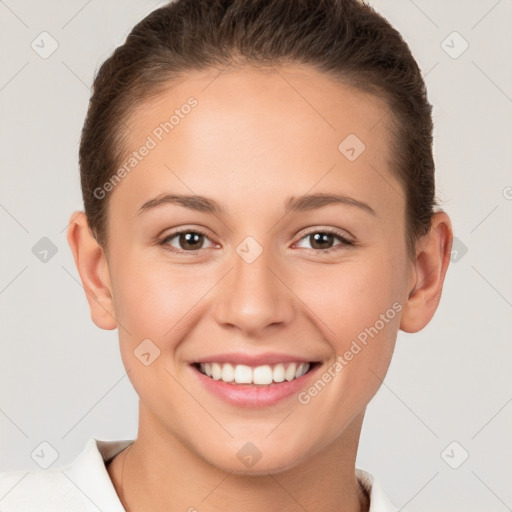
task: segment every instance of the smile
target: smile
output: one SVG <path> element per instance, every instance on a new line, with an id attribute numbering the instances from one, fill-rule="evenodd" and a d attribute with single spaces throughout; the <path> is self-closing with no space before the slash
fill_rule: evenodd
<path id="1" fill-rule="evenodd" d="M 239 364 L 235 365 L 228 363 L 197 363 L 195 366 L 202 374 L 214 380 L 221 380 L 226 383 L 239 384 L 251 384 L 261 386 L 268 386 L 274 383 L 290 382 L 303 376 L 310 370 L 312 364 L 298 362 L 282 363 L 252 367 L 247 365 Z"/>

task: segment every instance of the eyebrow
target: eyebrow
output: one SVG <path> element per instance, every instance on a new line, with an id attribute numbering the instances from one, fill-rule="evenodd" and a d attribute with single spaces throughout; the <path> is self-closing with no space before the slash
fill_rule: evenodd
<path id="1" fill-rule="evenodd" d="M 297 197 L 291 196 L 285 203 L 285 213 L 314 210 L 332 204 L 339 204 L 347 206 L 359 208 L 364 211 L 376 216 L 375 210 L 367 204 L 350 197 L 336 194 L 317 193 Z M 225 210 L 218 202 L 208 197 L 197 195 L 185 195 L 163 194 L 145 202 L 138 210 L 137 216 L 149 210 L 165 204 L 174 204 L 197 211 L 213 214 L 224 214 Z"/>

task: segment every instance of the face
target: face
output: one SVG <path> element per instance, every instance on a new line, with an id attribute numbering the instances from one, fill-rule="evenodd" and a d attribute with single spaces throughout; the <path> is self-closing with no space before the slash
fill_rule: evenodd
<path id="1" fill-rule="evenodd" d="M 109 245 L 108 268 L 123 361 L 140 400 L 143 422 L 179 440 L 202 459 L 230 471 L 252 473 L 278 471 L 298 464 L 329 446 L 360 416 L 379 387 L 390 362 L 400 322 L 402 303 L 407 295 L 410 268 L 405 245 L 405 195 L 390 169 L 391 144 L 386 106 L 379 98 L 353 90 L 307 67 L 289 66 L 270 72 L 248 68 L 190 73 L 160 96 L 143 104 L 128 118 L 126 173 L 112 191 L 109 206 L 108 238 Z M 243 452 L 262 457 L 253 468 L 243 462 Z"/>

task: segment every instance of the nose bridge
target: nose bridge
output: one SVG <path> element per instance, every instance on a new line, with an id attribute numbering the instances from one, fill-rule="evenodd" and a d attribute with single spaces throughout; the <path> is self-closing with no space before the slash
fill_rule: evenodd
<path id="1" fill-rule="evenodd" d="M 271 249 L 260 245 L 253 237 L 248 237 L 238 245 L 233 255 L 232 263 L 233 269 L 223 282 L 224 290 L 220 295 L 216 310 L 217 321 L 222 324 L 232 324 L 245 331 L 257 331 L 263 329 L 268 325 L 286 322 L 290 320 L 292 312 L 291 299 L 286 288 L 275 275 L 278 266 Z"/>

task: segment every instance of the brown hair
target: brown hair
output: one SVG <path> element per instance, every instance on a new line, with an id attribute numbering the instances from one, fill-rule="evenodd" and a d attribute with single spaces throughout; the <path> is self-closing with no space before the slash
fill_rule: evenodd
<path id="1" fill-rule="evenodd" d="M 81 184 L 85 210 L 92 233 L 104 248 L 107 244 L 106 226 L 108 197 L 102 198 L 94 191 L 108 181 L 122 161 L 126 135 L 123 123 L 136 106 L 162 90 L 188 71 L 245 63 L 259 66 L 295 63 L 308 65 L 360 90 L 372 93 L 385 99 L 389 108 L 388 123 L 393 139 L 391 169 L 402 184 L 406 197 L 406 241 L 410 256 L 414 256 L 416 239 L 428 232 L 436 204 L 432 142 L 433 123 L 425 86 L 421 73 L 406 43 L 395 29 L 369 5 L 357 0 L 176 0 L 153 11 L 136 25 L 126 39 L 100 67 L 93 84 L 93 92 L 82 132 L 79 153 Z"/>

